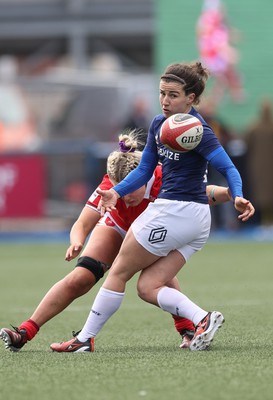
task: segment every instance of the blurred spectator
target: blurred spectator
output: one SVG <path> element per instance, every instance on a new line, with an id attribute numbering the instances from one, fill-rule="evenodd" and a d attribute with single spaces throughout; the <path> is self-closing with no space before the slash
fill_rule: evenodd
<path id="1" fill-rule="evenodd" d="M 242 87 L 241 79 L 240 75 L 236 69 L 236 65 L 239 57 L 237 51 L 233 46 L 232 42 L 235 37 L 235 30 L 229 26 L 227 22 L 225 10 L 220 0 L 204 0 L 203 7 L 200 16 L 197 21 L 197 41 L 201 61 L 210 71 L 214 80 L 211 95 L 218 103 L 221 101 L 226 91 L 228 91 L 233 100 L 240 103 L 244 98 L 244 91 Z"/>
<path id="2" fill-rule="evenodd" d="M 136 98 L 133 103 L 131 107 L 131 111 L 127 119 L 124 124 L 124 127 L 130 129 L 142 129 L 146 132 L 148 132 L 149 124 L 150 126 L 149 109 L 148 104 L 146 100 L 142 98 Z"/>
<path id="3" fill-rule="evenodd" d="M 261 223 L 266 226 L 273 225 L 273 150 L 273 121 L 272 102 L 268 99 L 263 99 L 261 102 L 257 119 L 247 129 L 245 133 L 245 138 L 247 146 L 247 163 L 249 175 L 249 182 L 252 194 L 251 195 L 251 199 L 255 206 L 261 217 Z"/>
<path id="4" fill-rule="evenodd" d="M 136 129 L 139 133 L 140 136 L 141 134 L 141 141 L 146 142 L 147 135 L 150 123 L 149 109 L 147 101 L 143 98 L 137 97 L 134 101 L 131 107 L 131 112 L 130 112 L 128 117 L 125 121 L 123 125 L 123 129 L 130 129 L 128 130 Z M 139 149 L 142 150 L 142 148 Z"/>
<path id="5" fill-rule="evenodd" d="M 17 65 L 15 59 L 10 56 L 3 56 L 0 60 L 0 152 L 22 150 L 32 150 L 37 144 L 38 140 L 33 122 L 26 101 L 20 88 L 16 83 L 17 73 Z"/>
<path id="6" fill-rule="evenodd" d="M 218 105 L 216 101 L 211 98 L 208 98 L 203 100 L 202 104 L 199 107 L 200 112 L 204 117 L 206 121 L 211 127 L 218 138 L 223 147 L 228 151 L 229 142 L 234 139 L 234 135 L 231 130 L 220 118 L 217 114 L 217 107 Z"/>

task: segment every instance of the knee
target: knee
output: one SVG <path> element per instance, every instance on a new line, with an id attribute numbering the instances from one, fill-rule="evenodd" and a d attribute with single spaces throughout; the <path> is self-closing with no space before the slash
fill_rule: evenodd
<path id="1" fill-rule="evenodd" d="M 150 301 L 150 297 L 152 292 L 152 287 L 151 289 L 150 285 L 145 282 L 141 281 L 139 281 L 137 285 L 137 293 L 140 298 L 145 301 L 148 302 Z"/>
<path id="2" fill-rule="evenodd" d="M 109 266 L 100 261 L 99 261 L 87 256 L 83 256 L 78 259 L 78 261 L 76 267 L 80 267 L 85 268 L 91 272 L 94 276 L 96 280 L 96 282 L 104 276 L 104 272 L 109 269 Z"/>
<path id="3" fill-rule="evenodd" d="M 84 273 L 77 268 L 64 278 L 63 281 L 67 289 L 71 295 L 71 296 L 75 298 L 80 296 L 86 293 L 91 289 L 94 284 L 94 283 L 91 278 L 93 278 L 92 277 L 89 271 L 89 274 L 88 271 L 84 271 Z"/>

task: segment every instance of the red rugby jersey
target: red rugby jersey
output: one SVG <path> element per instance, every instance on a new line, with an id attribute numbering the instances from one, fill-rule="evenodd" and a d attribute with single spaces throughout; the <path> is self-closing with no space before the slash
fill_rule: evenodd
<path id="1" fill-rule="evenodd" d="M 118 226 L 127 231 L 132 223 L 147 207 L 149 203 L 154 201 L 157 197 L 160 190 L 161 184 L 162 173 L 161 166 L 157 166 L 151 179 L 146 183 L 146 189 L 144 197 L 142 201 L 138 206 L 132 207 L 128 207 L 125 203 L 122 198 L 119 198 L 116 205 L 116 210 L 111 211 L 111 216 Z M 95 190 L 87 201 L 86 205 L 93 208 L 97 208 L 101 197 Z M 114 186 L 106 173 L 98 187 L 103 190 L 107 190 Z"/>

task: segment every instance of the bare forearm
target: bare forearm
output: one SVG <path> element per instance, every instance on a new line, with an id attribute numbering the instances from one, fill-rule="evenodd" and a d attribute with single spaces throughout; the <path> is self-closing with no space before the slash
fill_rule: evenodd
<path id="1" fill-rule="evenodd" d="M 89 230 L 86 229 L 83 224 L 82 221 L 76 221 L 72 227 L 70 233 L 70 242 L 71 244 L 76 243 L 81 243 L 83 246 L 89 233 Z"/>
<path id="2" fill-rule="evenodd" d="M 79 217 L 72 227 L 70 233 L 70 245 L 67 250 L 65 258 L 68 262 L 73 259 L 80 254 L 82 250 L 85 243 L 87 237 L 96 224 L 100 218 L 100 215 L 98 211 L 85 207 L 82 211 Z"/>
<path id="3" fill-rule="evenodd" d="M 213 185 L 207 185 L 206 191 L 210 205 L 215 205 L 230 201 L 234 201 L 234 208 L 241 214 L 237 217 L 244 222 L 253 216 L 255 212 L 255 209 L 252 203 L 248 200 L 242 197 L 236 196 L 234 200 L 228 187 L 225 187 Z"/>
<path id="4" fill-rule="evenodd" d="M 224 187 L 215 185 L 208 185 L 206 189 L 207 194 L 210 206 L 211 205 L 215 205 L 227 202 L 233 200 L 230 192 L 228 187 Z"/>

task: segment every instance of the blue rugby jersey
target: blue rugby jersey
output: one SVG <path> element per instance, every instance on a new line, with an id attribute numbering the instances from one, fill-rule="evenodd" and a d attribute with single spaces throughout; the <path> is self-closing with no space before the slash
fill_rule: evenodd
<path id="1" fill-rule="evenodd" d="M 228 182 L 233 197 L 238 196 L 243 196 L 242 191 L 242 184 L 240 175 L 223 148 L 212 130 L 207 124 L 200 114 L 192 107 L 190 114 L 195 116 L 202 122 L 203 128 L 203 136 L 199 145 L 193 150 L 183 153 L 176 152 L 165 147 L 160 141 L 159 135 L 161 126 L 166 118 L 161 114 L 156 116 L 153 120 L 150 126 L 146 145 L 139 166 L 134 170 L 121 182 L 114 187 L 121 197 L 135 190 L 145 184 L 150 178 L 158 162 L 162 162 L 162 186 L 158 197 L 172 200 L 191 201 L 208 204 L 206 193 L 206 179 L 208 163 L 210 161 L 213 166 L 224 175 Z"/>

